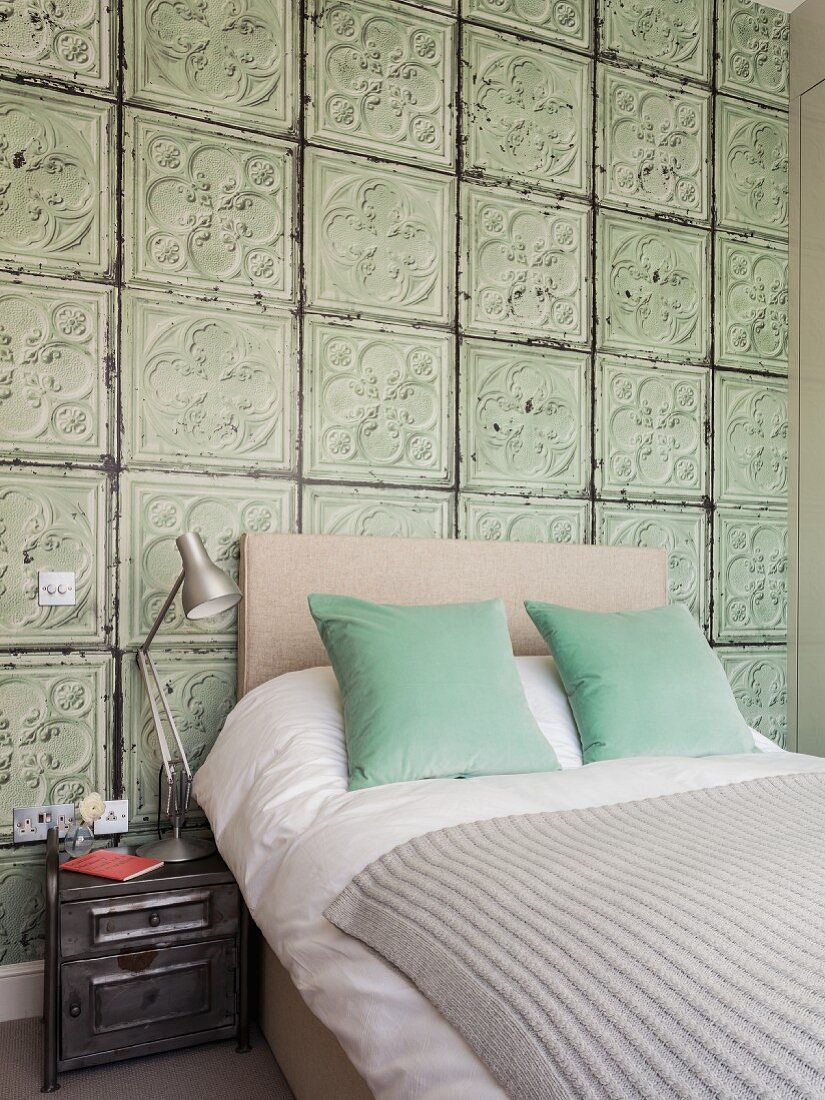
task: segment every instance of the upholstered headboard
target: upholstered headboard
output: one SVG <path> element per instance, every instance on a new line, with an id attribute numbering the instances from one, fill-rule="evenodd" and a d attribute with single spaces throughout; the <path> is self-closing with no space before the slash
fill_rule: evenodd
<path id="1" fill-rule="evenodd" d="M 238 696 L 283 672 L 329 664 L 306 603 L 309 592 L 344 594 L 384 603 L 415 604 L 469 601 L 500 597 L 505 603 L 515 654 L 543 654 L 547 648 L 523 608 L 524 599 L 539 599 L 588 610 L 640 609 L 662 605 L 667 599 L 667 564 L 664 550 L 516 542 L 484 542 L 454 539 L 413 539 L 287 534 L 245 534 L 241 540 L 240 584 L 245 597 L 240 604 Z"/>

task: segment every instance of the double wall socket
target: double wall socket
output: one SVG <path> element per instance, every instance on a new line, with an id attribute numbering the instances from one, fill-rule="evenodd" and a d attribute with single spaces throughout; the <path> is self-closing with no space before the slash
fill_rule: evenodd
<path id="1" fill-rule="evenodd" d="M 71 804 L 57 804 L 44 806 L 17 808 L 13 809 L 13 840 L 16 844 L 47 840 L 48 830 L 56 824 L 60 838 L 64 837 L 75 821 L 75 807 Z"/>
<path id="2" fill-rule="evenodd" d="M 13 843 L 20 844 L 47 840 L 47 832 L 54 824 L 58 827 L 59 838 L 63 838 L 75 822 L 75 807 L 71 804 L 53 805 L 17 808 L 13 809 Z M 128 800 L 106 800 L 104 814 L 94 824 L 94 835 L 99 836 L 126 832 L 128 828 Z"/>

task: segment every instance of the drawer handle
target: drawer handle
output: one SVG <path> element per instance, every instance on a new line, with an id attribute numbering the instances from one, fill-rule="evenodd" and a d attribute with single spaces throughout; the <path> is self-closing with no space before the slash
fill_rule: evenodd
<path id="1" fill-rule="evenodd" d="M 73 1018 L 78 1018 L 81 1014 L 81 1007 L 80 1003 L 76 1002 L 72 1002 L 69 1007 L 69 1015 Z"/>
<path id="2" fill-rule="evenodd" d="M 161 920 L 160 915 L 156 912 L 152 912 L 149 917 L 149 925 L 152 927 L 156 927 L 160 924 Z"/>

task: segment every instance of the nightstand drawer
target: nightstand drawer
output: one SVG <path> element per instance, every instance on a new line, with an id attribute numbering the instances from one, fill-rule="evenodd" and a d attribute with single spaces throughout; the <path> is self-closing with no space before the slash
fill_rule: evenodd
<path id="1" fill-rule="evenodd" d="M 63 959 L 87 955 L 109 955 L 125 949 L 138 949 L 142 943 L 150 941 L 154 947 L 202 939 L 214 939 L 235 933 L 239 911 L 238 889 L 234 884 L 188 890 L 138 894 L 113 898 L 67 903 L 61 909 L 60 940 Z"/>
<path id="2" fill-rule="evenodd" d="M 159 1039 L 192 1034 L 230 1025 L 235 1021 L 236 953 L 234 939 L 164 949 L 127 952 L 117 956 L 65 963 L 61 968 L 61 1059 L 68 1059 L 150 1043 Z"/>

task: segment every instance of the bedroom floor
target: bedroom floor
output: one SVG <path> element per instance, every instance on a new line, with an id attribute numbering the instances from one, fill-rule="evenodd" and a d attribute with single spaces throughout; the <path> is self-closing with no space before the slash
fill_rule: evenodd
<path id="1" fill-rule="evenodd" d="M 292 1095 L 265 1041 L 257 1030 L 253 1030 L 251 1053 L 236 1055 L 233 1040 L 64 1074 L 59 1076 L 61 1100 L 87 1100 L 91 1097 L 101 1100 L 223 1100 L 229 1097 L 241 1097 L 245 1100 L 292 1100 Z M 37 1018 L 0 1023 L 0 1065 L 4 1066 L 0 1094 L 7 1100 L 41 1100 L 40 1075 L 42 1044 L 42 1027 Z"/>

